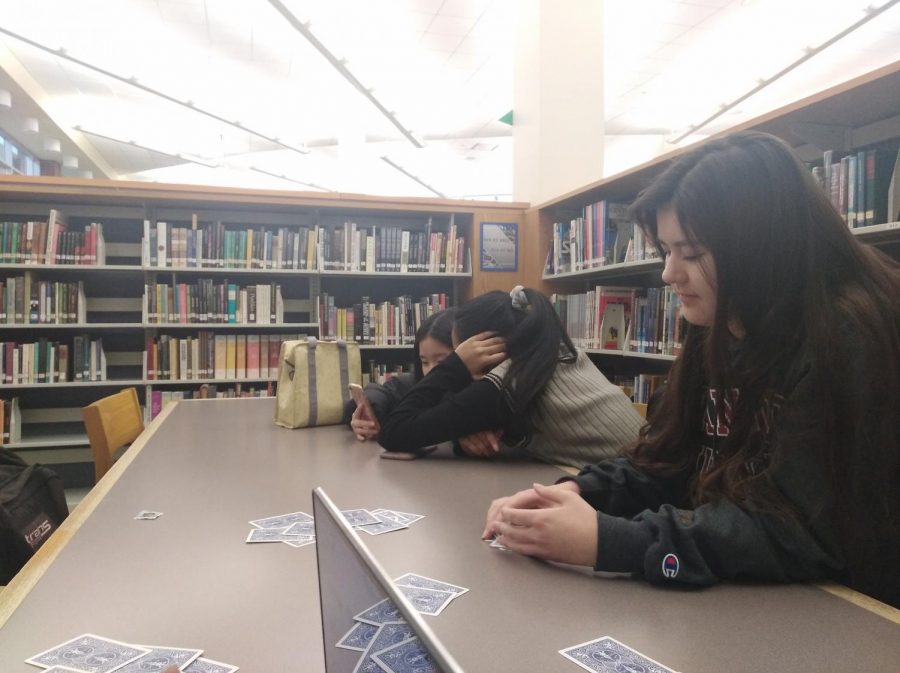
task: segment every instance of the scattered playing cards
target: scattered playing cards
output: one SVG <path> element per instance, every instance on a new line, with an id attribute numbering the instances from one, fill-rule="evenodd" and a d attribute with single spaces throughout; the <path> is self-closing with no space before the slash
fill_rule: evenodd
<path id="1" fill-rule="evenodd" d="M 136 520 L 154 520 L 162 516 L 164 514 L 160 512 L 146 510 L 142 510 L 133 518 Z"/>
<path id="2" fill-rule="evenodd" d="M 640 671 L 644 673 L 675 673 L 673 670 L 653 660 L 610 637 L 603 637 L 559 651 L 560 654 L 576 663 L 585 669 L 594 673 L 620 673 L 624 671 Z"/>
<path id="3" fill-rule="evenodd" d="M 249 522 L 253 527 L 246 539 L 246 543 L 259 543 L 282 542 L 294 547 L 300 547 L 315 543 L 314 518 L 305 512 L 292 513 L 272 516 L 254 520 Z M 423 518 L 424 515 L 407 513 L 383 508 L 374 510 L 358 509 L 342 511 L 343 516 L 353 528 L 371 535 L 377 535 L 407 528 L 410 524 Z"/>
<path id="4" fill-rule="evenodd" d="M 199 657 L 204 651 L 197 649 L 134 645 L 90 634 L 84 634 L 25 660 L 26 662 L 43 668 L 45 673 L 134 673 L 145 671 L 162 671 L 174 665 L 185 673 L 234 673 L 238 667 Z"/>
<path id="5" fill-rule="evenodd" d="M 429 654 L 405 621 L 397 607 L 388 597 L 352 617 L 355 623 L 335 645 L 335 647 L 362 652 L 353 673 L 406 673 L 413 670 L 419 673 L 438 672 Z M 431 615 L 438 615 L 450 601 L 468 591 L 466 588 L 408 572 L 394 582 L 420 613 Z"/>

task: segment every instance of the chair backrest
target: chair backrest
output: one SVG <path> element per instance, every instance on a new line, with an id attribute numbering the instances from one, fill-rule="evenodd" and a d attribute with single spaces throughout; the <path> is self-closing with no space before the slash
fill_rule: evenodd
<path id="1" fill-rule="evenodd" d="M 132 387 L 111 395 L 82 408 L 82 415 L 92 451 L 95 465 L 95 477 L 97 482 L 113 465 L 115 452 L 123 446 L 134 441 L 143 430 L 143 421 L 136 389 Z"/>

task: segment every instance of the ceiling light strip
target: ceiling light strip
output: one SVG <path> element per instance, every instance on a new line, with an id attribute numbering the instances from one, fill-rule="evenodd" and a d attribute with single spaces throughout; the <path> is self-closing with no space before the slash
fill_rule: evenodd
<path id="1" fill-rule="evenodd" d="M 289 150 L 302 154 L 309 154 L 309 149 L 288 144 L 275 137 L 270 136 L 243 125 L 240 121 L 232 121 L 217 114 L 196 106 L 192 101 L 184 101 L 141 83 L 135 77 L 125 77 L 69 55 L 64 49 L 53 49 L 1 26 L 0 32 L 8 36 L 41 50 L 123 83 L 137 88 L 170 102 L 267 141 Z"/>
<path id="2" fill-rule="evenodd" d="M 290 23 L 292 27 L 305 37 L 307 41 L 315 47 L 338 72 L 371 103 L 417 148 L 424 148 L 425 146 L 412 132 L 401 124 L 394 114 L 390 111 L 372 94 L 371 90 L 362 84 L 347 67 L 342 60 L 337 58 L 322 42 L 318 40 L 306 24 L 298 20 L 280 0 L 269 0 L 270 4 Z"/>
<path id="3" fill-rule="evenodd" d="M 388 156 L 381 156 L 380 159 L 395 169 L 429 190 L 441 198 L 447 198 L 446 195 L 437 190 L 393 161 Z"/>
<path id="4" fill-rule="evenodd" d="M 760 80 L 756 86 L 730 103 L 724 104 L 714 113 L 699 123 L 691 126 L 687 130 L 676 137 L 666 141 L 674 145 L 724 114 L 796 68 L 819 53 L 897 4 L 900 0 L 889 0 L 880 7 L 870 7 L 865 10 L 865 15 L 855 23 L 841 31 L 818 46 L 806 50 L 803 56 L 793 62 L 771 77 Z"/>
<path id="5" fill-rule="evenodd" d="M 311 187 L 322 191 L 334 193 L 336 191 L 313 183 L 301 181 L 287 176 L 286 175 L 268 171 L 254 166 L 250 166 L 249 169 L 256 172 L 305 186 Z"/>
<path id="6" fill-rule="evenodd" d="M 145 145 L 139 143 L 133 140 L 125 140 L 97 132 L 86 129 L 80 126 L 74 128 L 84 134 L 118 143 L 127 145 L 170 157 L 211 168 L 217 168 L 218 164 L 199 158 L 184 154 L 178 153 L 174 153 Z"/>

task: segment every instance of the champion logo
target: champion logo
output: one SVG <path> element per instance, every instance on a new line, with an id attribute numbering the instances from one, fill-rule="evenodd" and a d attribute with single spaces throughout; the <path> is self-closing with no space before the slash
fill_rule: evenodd
<path id="1" fill-rule="evenodd" d="M 675 554 L 669 553 L 664 558 L 662 562 L 662 572 L 665 577 L 670 578 L 676 577 L 679 571 L 680 565 L 678 558 Z"/>

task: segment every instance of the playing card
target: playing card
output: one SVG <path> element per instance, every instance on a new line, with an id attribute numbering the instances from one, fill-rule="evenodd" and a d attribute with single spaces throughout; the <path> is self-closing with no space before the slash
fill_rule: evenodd
<path id="1" fill-rule="evenodd" d="M 383 509 L 373 510 L 373 514 L 382 514 L 399 523 L 404 523 L 408 525 L 425 517 L 424 515 L 407 513 L 388 509 Z"/>
<path id="2" fill-rule="evenodd" d="M 341 513 L 350 525 L 354 527 L 380 523 L 380 522 L 370 511 L 363 509 L 354 509 L 352 510 L 343 510 Z"/>
<path id="3" fill-rule="evenodd" d="M 132 646 L 125 643 L 88 634 L 82 635 L 30 658 L 25 662 L 44 668 L 60 665 L 76 669 L 84 673 L 108 673 L 148 653 L 148 649 Z"/>
<path id="4" fill-rule="evenodd" d="M 116 670 L 116 673 L 138 673 L 163 671 L 167 668 L 174 665 L 180 669 L 196 659 L 202 654 L 202 650 L 151 646 L 141 646 L 151 651 L 148 653 Z"/>
<path id="5" fill-rule="evenodd" d="M 396 622 L 382 624 L 377 630 L 368 644 L 364 653 L 360 658 L 353 673 L 389 673 L 371 657 L 375 653 L 391 647 L 412 637 L 413 633 L 410 627 L 405 623 Z"/>
<path id="6" fill-rule="evenodd" d="M 379 627 L 373 624 L 358 622 L 339 640 L 335 647 L 352 650 L 365 651 L 377 631 Z"/>
<path id="7" fill-rule="evenodd" d="M 565 657 L 594 673 L 620 673 L 624 672 L 647 673 L 674 673 L 673 670 L 645 656 L 616 640 L 610 637 L 603 637 L 559 651 Z"/>
<path id="8" fill-rule="evenodd" d="M 394 580 L 394 583 L 399 586 L 413 587 L 453 593 L 456 597 L 468 591 L 469 589 L 423 576 L 412 573 L 408 573 Z"/>
<path id="9" fill-rule="evenodd" d="M 133 517 L 136 520 L 154 520 L 162 516 L 164 513 L 160 512 L 145 510 L 141 510 L 138 514 Z"/>
<path id="10" fill-rule="evenodd" d="M 407 524 L 392 520 L 381 513 L 373 513 L 380 523 L 363 525 L 359 526 L 359 530 L 372 535 L 377 535 L 403 529 L 408 528 Z"/>
<path id="11" fill-rule="evenodd" d="M 401 622 L 405 621 L 396 605 L 389 599 L 385 599 L 365 610 L 354 617 L 355 620 L 371 624 L 378 625 L 389 622 Z"/>
<path id="12" fill-rule="evenodd" d="M 490 540 L 490 546 L 498 549 L 504 551 L 512 551 L 507 546 L 500 542 L 499 538 L 495 537 Z"/>
<path id="13" fill-rule="evenodd" d="M 304 521 L 302 522 L 298 522 L 291 525 L 284 531 L 286 535 L 290 535 L 315 536 L 315 529 L 314 522 L 308 522 Z"/>
<path id="14" fill-rule="evenodd" d="M 292 541 L 296 541 L 298 536 L 293 536 L 285 535 L 286 528 L 276 529 L 267 529 L 253 528 L 245 541 L 249 543 L 254 543 Z"/>
<path id="15" fill-rule="evenodd" d="M 313 522 L 313 517 L 305 512 L 296 512 L 285 514 L 268 517 L 248 522 L 255 527 L 264 529 L 271 528 L 285 528 L 297 522 Z"/>
<path id="16" fill-rule="evenodd" d="M 315 537 L 313 536 L 291 535 L 281 541 L 293 547 L 297 548 L 309 545 L 315 543 Z"/>
<path id="17" fill-rule="evenodd" d="M 201 657 L 196 659 L 183 670 L 183 673 L 234 673 L 239 670 L 238 667 Z"/>
<path id="18" fill-rule="evenodd" d="M 414 637 L 372 655 L 373 659 L 383 668 L 392 673 L 438 673 L 438 670 L 427 651 L 417 638 Z"/>
<path id="19" fill-rule="evenodd" d="M 406 586 L 398 586 L 397 588 L 403 593 L 417 611 L 423 614 L 434 616 L 438 615 L 457 594 L 446 591 L 440 591 L 429 589 Z"/>

